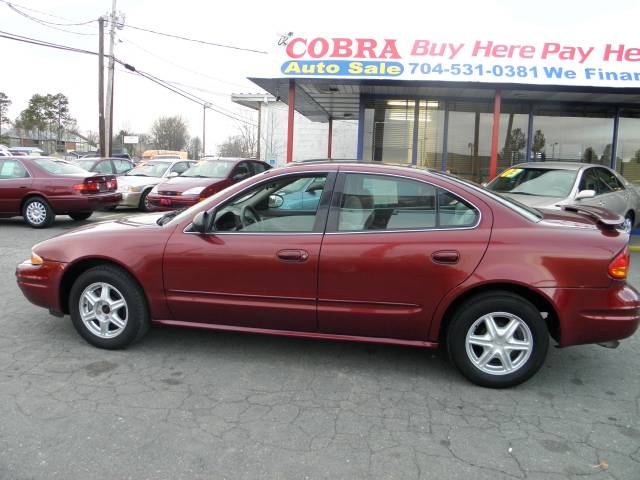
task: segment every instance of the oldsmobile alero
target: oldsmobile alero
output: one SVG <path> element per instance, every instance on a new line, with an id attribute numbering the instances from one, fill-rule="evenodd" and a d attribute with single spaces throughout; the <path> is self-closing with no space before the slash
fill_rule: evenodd
<path id="1" fill-rule="evenodd" d="M 551 336 L 560 347 L 597 342 L 611 346 L 634 333 L 639 323 L 639 293 L 625 282 L 629 266 L 628 235 L 622 228 L 623 218 L 596 207 L 566 207 L 553 211 L 535 210 L 457 178 L 421 169 L 364 163 L 322 162 L 298 164 L 262 173 L 230 187 L 185 211 L 145 215 L 89 225 L 34 246 L 31 259 L 17 266 L 18 285 L 30 301 L 58 315 L 69 314 L 78 333 L 94 346 L 110 349 L 122 348 L 142 337 L 151 324 L 427 347 L 445 346 L 454 364 L 471 382 L 490 387 L 508 387 L 525 381 L 543 365 Z M 298 209 L 285 201 L 294 188 L 305 188 L 308 183 L 316 184 L 317 203 Z"/>

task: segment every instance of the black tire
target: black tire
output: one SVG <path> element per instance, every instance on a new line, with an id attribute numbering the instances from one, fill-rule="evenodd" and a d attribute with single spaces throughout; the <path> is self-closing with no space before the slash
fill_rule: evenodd
<path id="1" fill-rule="evenodd" d="M 82 221 L 88 219 L 94 213 L 92 212 L 73 212 L 75 213 L 70 213 L 68 214 L 73 220 L 78 221 Z"/>
<path id="2" fill-rule="evenodd" d="M 532 377 L 541 367 L 546 357 L 549 343 L 549 335 L 547 325 L 537 308 L 524 297 L 505 291 L 496 291 L 478 295 L 468 300 L 455 311 L 447 332 L 447 345 L 450 358 L 463 375 L 472 382 L 484 387 L 495 388 L 506 388 L 520 384 Z M 472 328 L 477 338 L 491 337 L 485 315 L 500 312 L 508 315 L 493 315 L 493 324 L 498 325 L 501 332 L 508 322 L 515 320 L 514 325 L 518 325 L 512 341 L 530 341 L 529 353 L 523 350 L 511 350 L 507 344 L 508 354 L 499 344 L 496 349 L 467 343 L 467 335 Z M 478 366 L 475 362 L 482 363 L 482 356 L 485 352 L 490 359 L 484 367 Z M 514 370 L 510 372 L 504 366 L 511 362 Z M 500 337 L 498 342 L 504 342 L 504 337 Z M 508 359 L 500 355 L 509 355 Z"/>
<path id="3" fill-rule="evenodd" d="M 38 196 L 27 199 L 22 208 L 22 215 L 26 223 L 33 228 L 46 228 L 50 226 L 55 219 L 55 214 L 49 203 L 43 198 Z"/>
<path id="4" fill-rule="evenodd" d="M 108 265 L 93 267 L 81 274 L 74 283 L 71 290 L 69 300 L 69 309 L 73 325 L 79 334 L 89 343 L 99 348 L 110 349 L 121 349 L 142 338 L 148 331 L 150 324 L 148 309 L 144 292 L 138 283 L 125 271 L 117 267 Z M 82 319 L 80 311 L 81 307 L 80 303 L 83 292 L 94 284 L 108 284 L 111 288 L 116 290 L 114 297 L 116 301 L 120 295 L 124 298 L 126 311 L 126 321 L 120 331 L 110 338 L 104 338 L 89 328 Z M 99 330 L 101 323 L 97 321 L 92 323 Z M 116 325 L 110 323 L 109 327 L 116 331 Z M 94 306 L 94 311 L 99 309 Z M 107 335 L 112 332 L 107 331 Z M 119 311 L 122 316 L 122 310 Z"/>
<path id="5" fill-rule="evenodd" d="M 146 212 L 150 212 L 151 210 L 149 205 L 147 201 L 147 198 L 151 190 L 152 189 L 146 189 L 142 194 L 139 203 L 138 209 L 141 211 Z"/>

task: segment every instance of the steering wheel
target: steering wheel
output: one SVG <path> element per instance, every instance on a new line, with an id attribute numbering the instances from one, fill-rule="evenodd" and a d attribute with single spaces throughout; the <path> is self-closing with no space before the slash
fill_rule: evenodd
<path id="1" fill-rule="evenodd" d="M 262 220 L 259 215 L 254 208 L 250 205 L 246 205 L 241 208 L 240 213 L 240 219 L 243 229 L 253 224 L 258 223 Z"/>

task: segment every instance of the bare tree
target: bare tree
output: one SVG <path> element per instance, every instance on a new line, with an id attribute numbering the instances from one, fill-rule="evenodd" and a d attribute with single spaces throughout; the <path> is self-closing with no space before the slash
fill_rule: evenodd
<path id="1" fill-rule="evenodd" d="M 169 117 L 160 117 L 153 124 L 151 133 L 155 144 L 158 149 L 177 150 L 183 150 L 186 146 L 189 139 L 187 125 L 181 116 L 173 116 Z"/>
<path id="2" fill-rule="evenodd" d="M 218 148 L 218 156 L 231 157 L 250 158 L 255 157 L 257 148 L 257 127 L 249 123 L 244 122 L 239 125 L 237 134 L 229 136 Z"/>

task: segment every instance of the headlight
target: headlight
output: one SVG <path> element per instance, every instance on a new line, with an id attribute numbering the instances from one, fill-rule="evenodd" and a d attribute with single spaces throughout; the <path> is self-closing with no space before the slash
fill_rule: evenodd
<path id="1" fill-rule="evenodd" d="M 127 188 L 127 192 L 132 193 L 136 193 L 141 191 L 143 187 L 141 186 L 128 186 Z"/>
<path id="2" fill-rule="evenodd" d="M 34 252 L 32 250 L 31 255 L 31 259 L 30 261 L 32 265 L 41 265 L 44 263 L 42 258 Z"/>
<path id="3" fill-rule="evenodd" d="M 201 193 L 205 188 L 206 187 L 193 187 L 195 188 L 191 188 L 183 192 L 182 195 L 196 195 Z"/>

